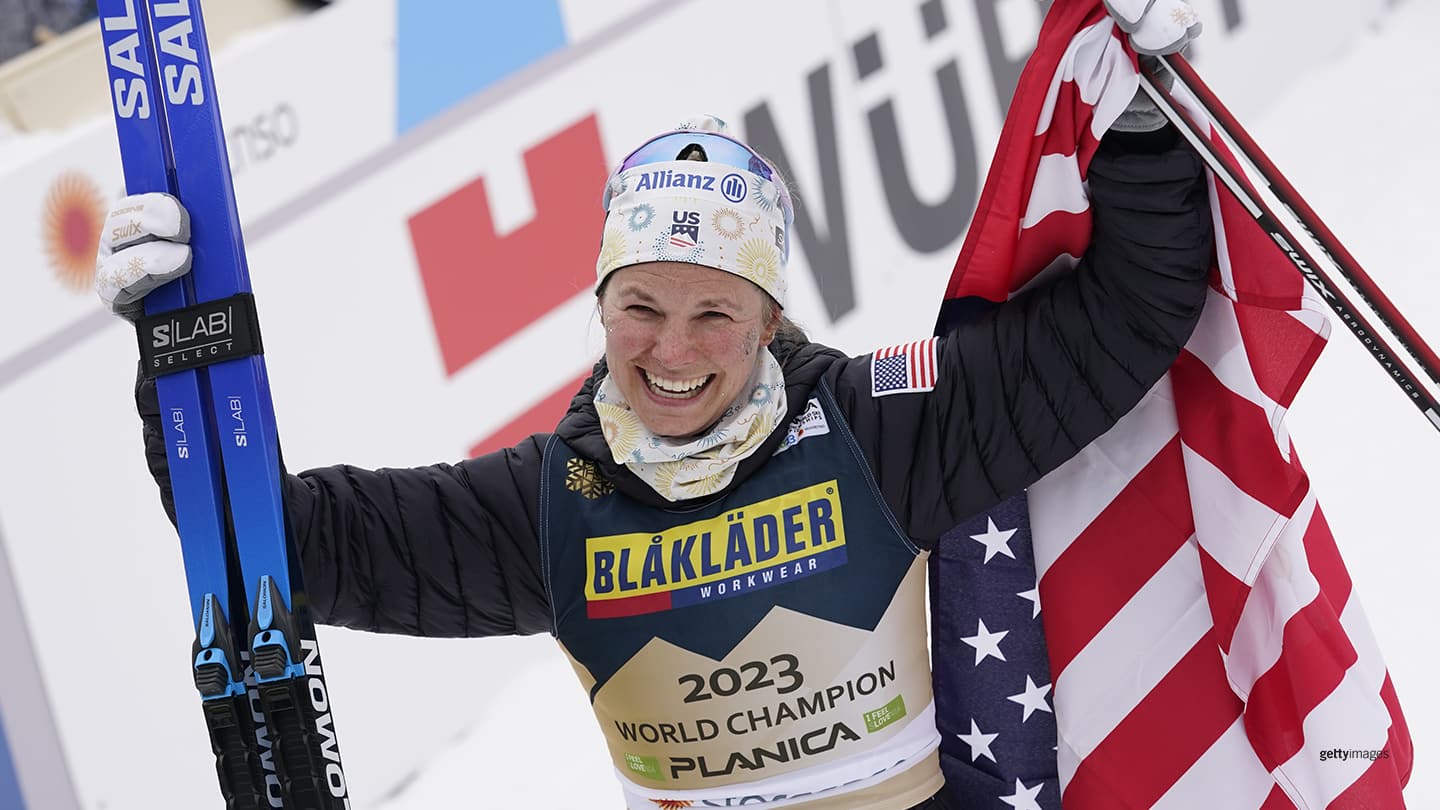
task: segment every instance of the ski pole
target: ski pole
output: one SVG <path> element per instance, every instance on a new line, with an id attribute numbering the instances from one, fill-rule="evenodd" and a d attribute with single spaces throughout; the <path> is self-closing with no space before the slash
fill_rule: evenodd
<path id="1" fill-rule="evenodd" d="M 1279 219 L 1250 184 L 1244 173 L 1228 164 L 1198 125 L 1180 111 L 1171 94 L 1151 69 L 1142 63 L 1141 86 L 1178 130 L 1197 151 L 1218 178 L 1232 193 L 1321 296 L 1340 319 L 1370 352 L 1373 357 L 1436 429 L 1440 431 L 1440 404 L 1424 387 L 1398 354 L 1347 297 L 1305 247 Z M 1184 81 L 1177 73 L 1176 82 Z"/>
<path id="2" fill-rule="evenodd" d="M 1440 384 L 1440 359 L 1329 228 L 1216 95 L 1202 80 L 1187 60 L 1177 54 L 1159 58 L 1178 78 L 1192 95 L 1203 105 L 1222 133 L 1235 143 L 1275 196 L 1294 216 L 1309 233 L 1313 242 L 1324 253 L 1431 379 Z"/>

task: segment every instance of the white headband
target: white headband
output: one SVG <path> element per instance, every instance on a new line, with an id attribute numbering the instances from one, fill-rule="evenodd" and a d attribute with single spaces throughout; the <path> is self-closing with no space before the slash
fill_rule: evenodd
<path id="1" fill-rule="evenodd" d="M 644 164 L 612 176 L 608 188 L 608 211 L 597 267 L 597 289 L 613 271 L 634 264 L 657 261 L 675 261 L 693 263 L 735 274 L 756 284 L 783 307 L 786 300 L 785 260 L 788 235 L 779 189 L 773 181 L 730 165 L 701 161 L 681 160 Z"/>

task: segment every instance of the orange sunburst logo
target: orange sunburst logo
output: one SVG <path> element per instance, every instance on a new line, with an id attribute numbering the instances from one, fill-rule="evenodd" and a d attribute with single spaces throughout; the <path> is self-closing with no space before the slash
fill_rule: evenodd
<path id="1" fill-rule="evenodd" d="M 693 803 L 688 800 L 651 799 L 651 801 L 657 805 L 660 810 L 683 810 L 687 808 L 693 807 Z"/>
<path id="2" fill-rule="evenodd" d="M 76 291 L 88 290 L 92 285 L 99 237 L 106 213 L 104 199 L 96 184 L 87 176 L 70 170 L 59 175 L 52 184 L 46 199 L 42 228 L 45 252 L 52 270 L 62 285 Z"/>

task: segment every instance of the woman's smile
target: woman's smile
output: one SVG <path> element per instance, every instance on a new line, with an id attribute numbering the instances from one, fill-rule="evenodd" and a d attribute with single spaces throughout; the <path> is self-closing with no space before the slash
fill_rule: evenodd
<path id="1" fill-rule="evenodd" d="M 682 401 L 693 400 L 699 396 L 715 375 L 705 375 L 688 379 L 679 379 L 658 375 L 642 368 L 641 372 L 646 380 L 647 386 L 651 393 L 664 399 Z"/>

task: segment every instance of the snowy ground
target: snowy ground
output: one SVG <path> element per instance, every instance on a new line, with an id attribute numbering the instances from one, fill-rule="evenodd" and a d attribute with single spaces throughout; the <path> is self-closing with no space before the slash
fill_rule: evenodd
<path id="1" fill-rule="evenodd" d="M 1433 346 L 1440 344 L 1440 275 L 1425 239 L 1436 232 L 1440 163 L 1433 151 L 1434 134 L 1440 127 L 1440 63 L 1428 56 L 1440 23 L 1440 2 L 1408 0 L 1381 25 L 1335 56 L 1331 67 L 1306 74 L 1249 123 L 1252 133 Z M 1429 754 L 1440 742 L 1440 699 L 1429 689 L 1437 658 L 1436 608 L 1426 595 L 1440 566 L 1440 498 L 1436 498 L 1433 458 L 1440 450 L 1440 438 L 1338 324 L 1333 340 L 1293 410 L 1292 431 L 1368 611 L 1409 720 L 1418 760 L 1406 798 L 1412 808 L 1440 807 L 1440 784 Z M 546 638 L 487 641 L 484 657 L 513 667 L 484 715 L 403 785 L 390 786 L 386 795 L 357 791 L 357 807 L 411 810 L 439 807 L 590 807 L 610 804 L 618 795 L 599 734 L 567 664 Z M 507 763 L 505 784 L 474 782 L 476 768 L 493 775 L 495 762 Z M 415 695 L 414 711 L 427 711 L 424 695 Z M 1304 43 L 1276 43 L 1278 53 Z M 1269 70 L 1284 71 L 1283 58 Z"/>

